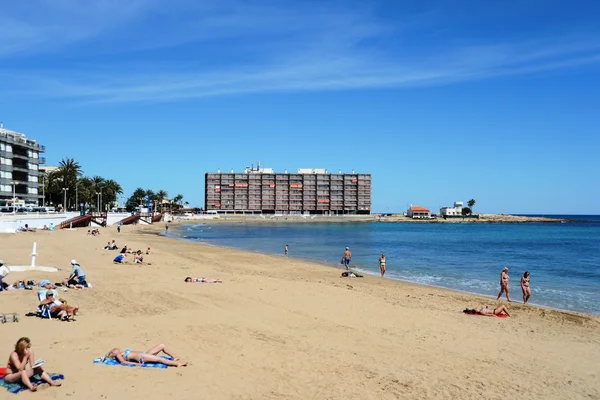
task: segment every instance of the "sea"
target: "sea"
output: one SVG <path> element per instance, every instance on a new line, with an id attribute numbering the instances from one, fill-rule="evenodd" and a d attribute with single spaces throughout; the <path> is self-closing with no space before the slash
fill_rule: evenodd
<path id="1" fill-rule="evenodd" d="M 495 298 L 499 291 L 500 272 L 505 267 L 509 268 L 511 300 L 522 302 L 520 279 L 525 271 L 530 271 L 532 295 L 529 303 L 553 308 L 600 315 L 600 216 L 580 215 L 544 215 L 548 217 L 565 218 L 570 222 L 559 223 L 386 223 L 382 222 L 358 223 L 233 223 L 207 224 L 203 223 L 175 226 L 167 232 L 169 236 L 184 240 L 269 254 L 283 256 L 285 245 L 289 245 L 289 257 L 319 262 L 325 265 L 340 268 L 340 260 L 346 246 L 352 251 L 352 264 L 354 268 L 367 274 L 379 275 L 378 259 L 382 252 L 386 254 L 387 268 L 385 278 L 401 280 L 477 294 Z"/>

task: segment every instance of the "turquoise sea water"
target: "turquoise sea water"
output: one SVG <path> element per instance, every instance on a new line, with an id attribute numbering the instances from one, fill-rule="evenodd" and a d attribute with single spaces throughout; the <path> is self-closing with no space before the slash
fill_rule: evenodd
<path id="1" fill-rule="evenodd" d="M 351 223 L 213 224 L 182 225 L 169 230 L 169 236 L 216 245 L 279 255 L 283 255 L 285 244 L 289 245 L 290 257 L 312 260 L 337 267 L 345 247 L 349 246 L 353 254 L 352 264 L 366 273 L 379 274 L 377 261 L 380 254 L 385 251 L 387 258 L 387 277 L 496 297 L 499 290 L 499 275 L 504 266 L 509 267 L 511 296 L 512 301 L 522 301 L 520 278 L 527 269 L 531 274 L 532 297 L 530 303 L 561 309 L 600 314 L 600 216 L 570 216 L 586 222 L 506 224 Z"/>

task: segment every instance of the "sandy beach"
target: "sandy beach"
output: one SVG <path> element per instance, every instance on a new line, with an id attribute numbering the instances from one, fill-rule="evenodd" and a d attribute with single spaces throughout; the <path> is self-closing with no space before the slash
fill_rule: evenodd
<path id="1" fill-rule="evenodd" d="M 0 313 L 20 313 L 21 322 L 0 324 L 0 359 L 3 366 L 19 336 L 31 337 L 37 358 L 46 359 L 45 371 L 65 374 L 64 386 L 17 395 L 26 398 L 101 398 L 114 399 L 170 396 L 179 399 L 518 399 L 600 399 L 600 317 L 510 303 L 512 318 L 504 319 L 464 315 L 461 310 L 497 302 L 478 296 L 370 276 L 354 279 L 340 278 L 341 270 L 301 261 L 179 241 L 158 235 L 164 224 L 153 226 L 125 226 L 118 235 L 115 227 L 101 228 L 101 237 L 88 236 L 86 229 L 0 235 L 0 257 L 8 265 L 29 265 L 32 242 L 38 242 L 38 264 L 64 268 L 59 273 L 11 272 L 6 281 L 46 278 L 56 282 L 68 276 L 70 259 L 77 258 L 94 288 L 68 291 L 60 296 L 82 308 L 75 322 L 50 321 L 24 315 L 37 307 L 36 291 L 17 290 L 0 293 Z M 146 350 L 156 343 L 163 343 L 192 364 L 188 367 L 157 370 L 91 364 L 114 347 Z M 118 251 L 102 250 L 108 240 L 137 249 L 151 248 L 150 265 L 112 264 Z M 185 284 L 185 276 L 222 279 L 222 284 Z M 0 398 L 14 398 L 12 394 L 0 390 Z"/>

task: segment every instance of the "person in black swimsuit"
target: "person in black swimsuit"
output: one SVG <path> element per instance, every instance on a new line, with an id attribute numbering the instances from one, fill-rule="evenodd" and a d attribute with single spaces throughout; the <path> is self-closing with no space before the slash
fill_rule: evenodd
<path id="1" fill-rule="evenodd" d="M 521 279 L 521 286 L 523 293 L 523 300 L 525 304 L 527 303 L 531 295 L 530 280 L 530 274 L 527 270 Z"/>

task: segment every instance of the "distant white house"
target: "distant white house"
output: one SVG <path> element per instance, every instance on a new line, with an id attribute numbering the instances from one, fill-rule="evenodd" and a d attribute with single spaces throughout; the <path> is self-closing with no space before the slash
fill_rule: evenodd
<path id="1" fill-rule="evenodd" d="M 463 202 L 454 202 L 454 206 L 452 207 L 444 207 L 440 208 L 440 216 L 444 217 L 453 216 L 462 216 L 462 214 Z"/>
<path id="2" fill-rule="evenodd" d="M 411 205 L 407 211 L 407 216 L 410 218 L 430 218 L 431 216 L 430 210 L 429 210 L 425 208 L 424 207 Z"/>

